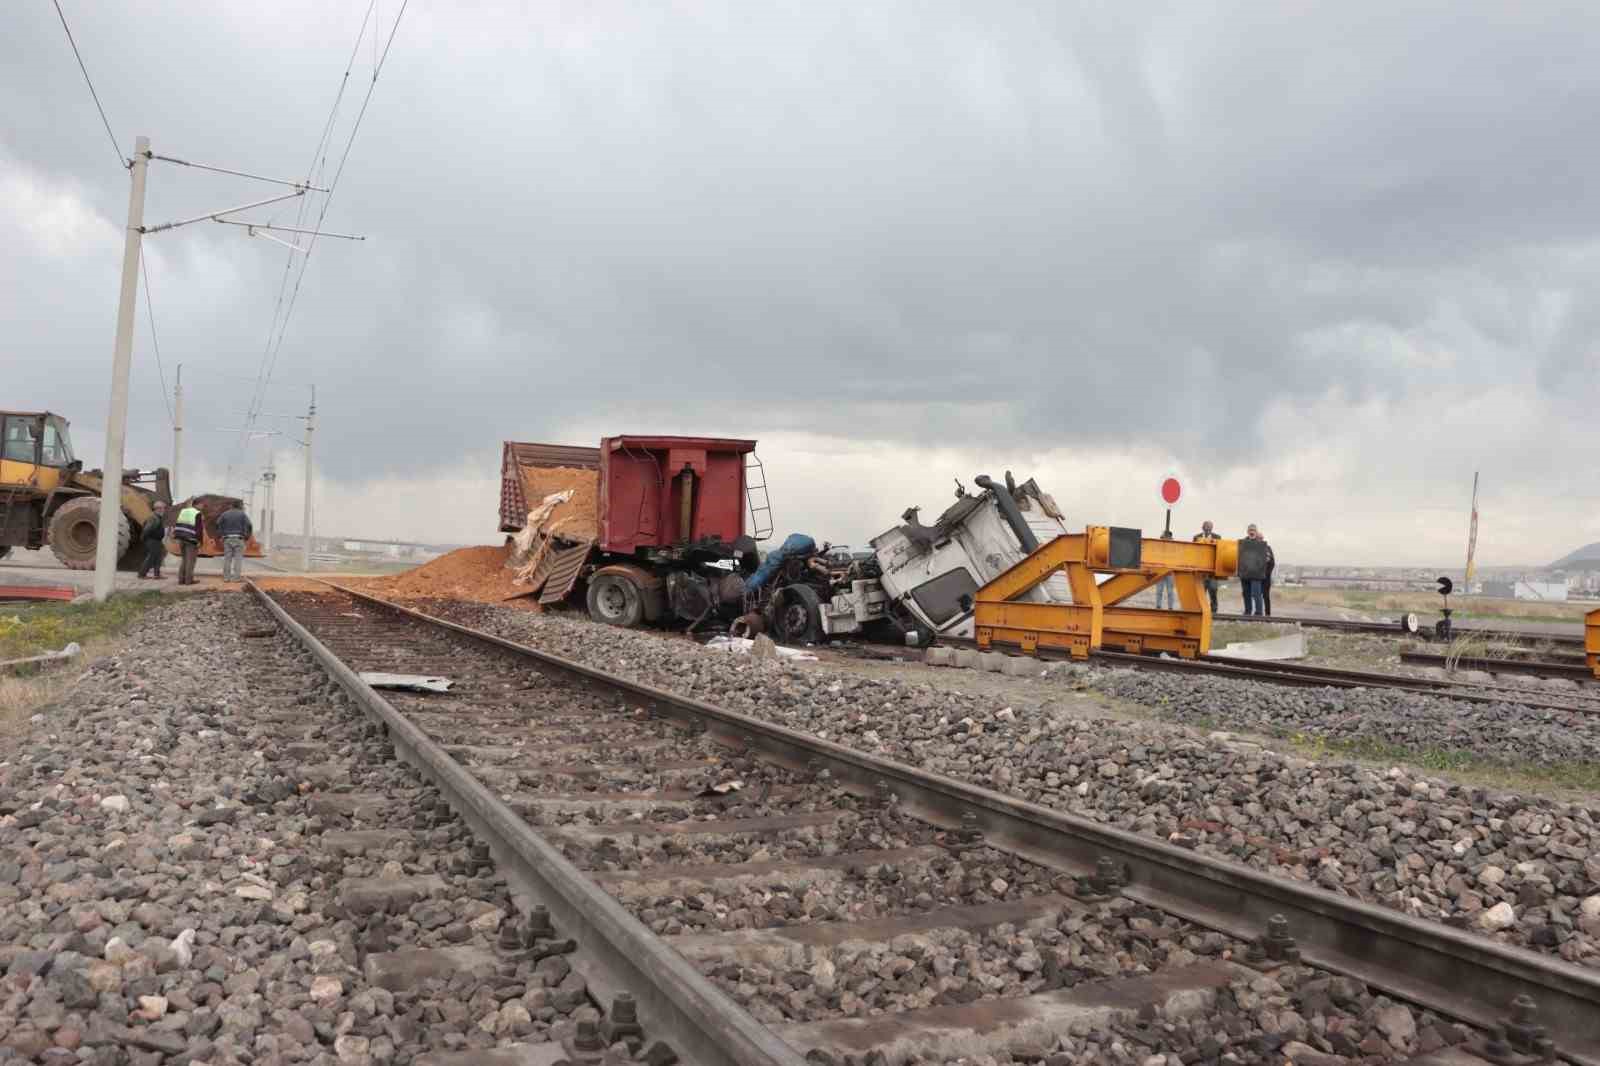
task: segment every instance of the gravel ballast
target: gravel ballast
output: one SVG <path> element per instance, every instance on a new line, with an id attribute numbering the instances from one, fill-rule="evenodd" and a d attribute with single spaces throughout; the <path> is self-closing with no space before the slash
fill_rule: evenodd
<path id="1" fill-rule="evenodd" d="M 244 594 L 199 596 L 150 611 L 124 651 L 95 663 L 0 756 L 0 1061 L 125 1066 L 310 1063 L 319 1066 L 409 1063 L 422 1054 L 551 1039 L 573 1029 L 580 1011 L 593 1011 L 577 976 L 523 963 L 513 974 L 461 974 L 393 992 L 369 983 L 364 964 L 376 954 L 408 948 L 477 947 L 492 951 L 500 924 L 514 910 L 505 885 L 491 870 L 462 868 L 471 842 L 456 822 L 423 828 L 412 817 L 431 790 L 380 748 L 362 717 L 304 652 L 274 629 L 266 613 Z M 352 886 L 394 878 L 427 878 L 432 888 L 400 903 L 368 903 Z M 344 791 L 376 798 L 376 811 L 364 820 L 326 808 Z M 386 844 L 334 848 L 324 832 L 385 829 Z"/>
<path id="2" fill-rule="evenodd" d="M 689 642 L 646 632 L 616 630 L 565 616 L 433 602 L 430 611 L 561 655 L 819 736 L 1093 819 L 1544 952 L 1600 968 L 1600 807 L 1444 782 L 1398 768 L 1376 770 L 1349 762 L 1319 762 L 1276 752 L 1227 734 L 1159 722 L 1127 722 L 1074 713 L 1075 691 L 1089 682 L 1133 689 L 1145 681 L 1080 672 L 1039 679 L 1041 706 L 1025 711 L 943 688 L 932 670 L 927 683 L 869 678 L 823 664 L 761 660 L 698 648 Z M 1355 691 L 1332 694 L 1228 681 L 1238 692 L 1217 691 L 1211 712 L 1194 718 L 1246 726 L 1251 718 L 1226 708 L 1265 699 L 1299 698 L 1301 707 L 1332 699 L 1379 717 L 1436 702 L 1464 714 L 1474 706 L 1408 695 Z M 1148 674 L 1162 683 L 1143 691 L 1163 715 L 1195 680 Z M 1559 745 L 1566 726 L 1548 722 L 1549 744 Z"/>

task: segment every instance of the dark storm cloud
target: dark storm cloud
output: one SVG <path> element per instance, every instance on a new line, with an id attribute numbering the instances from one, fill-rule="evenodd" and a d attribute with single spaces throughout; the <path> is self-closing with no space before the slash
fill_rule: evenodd
<path id="1" fill-rule="evenodd" d="M 327 223 L 373 239 L 318 247 L 276 373 L 320 386 L 330 472 L 345 478 L 426 471 L 509 436 L 537 438 L 608 411 L 616 425 L 748 433 L 799 430 L 926 444 L 954 439 L 1063 445 L 1132 440 L 1228 464 L 1284 443 L 1263 438 L 1256 417 L 1270 400 L 1309 404 L 1330 393 L 1420 410 L 1441 384 L 1490 390 L 1528 379 L 1574 411 L 1592 401 L 1597 185 L 1590 178 L 1600 115 L 1600 14 L 1585 4 L 956 4 L 411 5 Z M 357 2 L 268 9 L 172 3 L 156 10 L 66 5 L 119 135 L 150 132 L 160 150 L 272 174 L 302 174 L 365 6 Z M 0 53 L 0 164 L 120 221 L 127 194 L 50 6 L 12 5 Z M 202 378 L 201 368 L 252 374 L 262 353 L 283 261 L 276 251 L 210 225 L 150 241 L 164 352 L 193 366 L 203 401 L 242 412 L 249 385 Z M 87 252 L 40 253 L 2 268 L 6 350 L 29 355 L 7 387 L 98 420 L 112 331 L 116 233 Z M 249 199 L 257 187 L 160 168 L 152 174 L 150 221 Z M 135 420 L 150 428 L 165 418 L 143 360 Z M 364 91 L 370 55 L 353 76 L 345 117 Z"/>

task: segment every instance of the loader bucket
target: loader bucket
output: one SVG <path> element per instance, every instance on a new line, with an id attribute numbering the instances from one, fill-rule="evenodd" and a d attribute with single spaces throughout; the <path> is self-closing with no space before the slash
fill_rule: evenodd
<path id="1" fill-rule="evenodd" d="M 168 540 L 167 547 L 170 555 L 181 555 L 181 544 L 171 537 L 171 529 L 176 520 L 177 513 L 187 506 L 195 506 L 200 510 L 203 523 L 202 538 L 197 553 L 199 557 L 214 558 L 223 556 L 222 538 L 215 533 L 216 521 L 230 508 L 244 504 L 241 499 L 209 494 L 203 494 L 181 501 L 169 509 L 167 516 Z M 245 558 L 262 558 L 264 553 L 256 537 L 252 536 L 247 540 L 244 554 Z"/>

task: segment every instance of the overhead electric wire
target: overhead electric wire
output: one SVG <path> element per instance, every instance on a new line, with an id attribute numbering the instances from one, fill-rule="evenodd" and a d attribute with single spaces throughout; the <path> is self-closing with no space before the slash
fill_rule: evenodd
<path id="1" fill-rule="evenodd" d="M 150 285 L 149 273 L 141 242 L 140 251 L 140 274 L 142 278 L 147 316 L 153 349 L 157 364 L 162 396 L 170 424 L 175 425 L 175 414 L 167 390 Z M 120 168 L 126 170 L 130 164 L 122 155 L 110 123 L 65 16 L 59 0 L 53 0 L 55 8 L 112 146 Z"/>
<path id="2" fill-rule="evenodd" d="M 66 19 L 59 0 L 53 0 L 57 13 L 99 114 L 113 148 L 119 167 L 125 170 L 129 168 L 129 163 L 122 153 L 93 83 Z"/>
<path id="3" fill-rule="evenodd" d="M 376 5 L 376 0 L 369 0 L 369 4 L 328 115 L 307 167 L 306 184 L 310 183 L 319 158 L 324 158 L 351 73 Z M 258 371 L 254 377 L 250 405 L 253 411 L 265 398 L 265 389 L 270 386 L 268 362 L 284 308 L 295 252 L 291 249 L 285 256 L 284 269 Z M 254 421 L 248 418 L 228 464 L 226 473 L 229 477 L 240 453 L 248 443 L 248 432 Z M 302 198 L 297 206 L 296 227 L 304 222 L 308 202 Z"/>
<path id="4" fill-rule="evenodd" d="M 273 321 L 270 327 L 257 387 L 252 398 L 253 409 L 263 402 L 265 387 L 270 384 L 303 282 L 310 255 L 315 246 L 344 169 L 409 2 L 405 0 L 400 6 L 381 54 L 376 54 L 377 32 L 375 23 L 373 41 L 375 56 L 372 77 L 360 109 L 354 121 L 333 180 L 329 183 L 310 239 L 302 251 L 300 267 L 286 307 L 283 303 L 284 293 L 293 263 L 294 250 L 288 252 Z M 371 1 L 353 49 L 311 164 L 314 169 L 320 158 L 322 174 L 326 172 L 327 157 L 338 112 L 357 55 L 376 6 L 376 0 Z M 297 214 L 297 226 L 304 221 L 304 203 Z M 248 439 L 242 437 L 240 443 L 241 448 Z M 229 461 L 230 473 L 234 463 Z M 308 172 L 307 183 L 312 179 Z"/>
<path id="5" fill-rule="evenodd" d="M 176 426 L 175 414 L 167 390 L 160 350 L 150 286 L 150 276 L 145 260 L 142 242 L 139 250 L 140 262 L 140 271 L 144 284 L 144 293 L 153 349 L 157 363 L 163 399 L 167 409 L 170 425 Z"/>

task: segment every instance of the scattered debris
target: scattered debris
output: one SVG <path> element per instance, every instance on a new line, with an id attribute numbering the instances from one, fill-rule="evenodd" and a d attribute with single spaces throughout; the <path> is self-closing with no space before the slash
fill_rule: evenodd
<path id="1" fill-rule="evenodd" d="M 819 661 L 817 656 L 798 649 L 776 645 L 768 638 L 764 636 L 753 639 L 729 636 L 716 636 L 703 646 L 708 649 L 729 652 L 737 654 L 752 654 L 758 640 L 764 641 L 771 646 L 776 657 L 792 661 Z"/>
<path id="2" fill-rule="evenodd" d="M 76 642 L 71 642 L 61 650 L 24 658 L 0 662 L 0 671 L 9 670 L 29 665 L 50 663 L 72 658 L 81 653 L 81 646 Z"/>
<path id="3" fill-rule="evenodd" d="M 358 675 L 363 682 L 375 688 L 444 693 L 449 691 L 454 683 L 451 679 L 428 675 L 417 675 L 374 672 L 363 672 Z"/>

